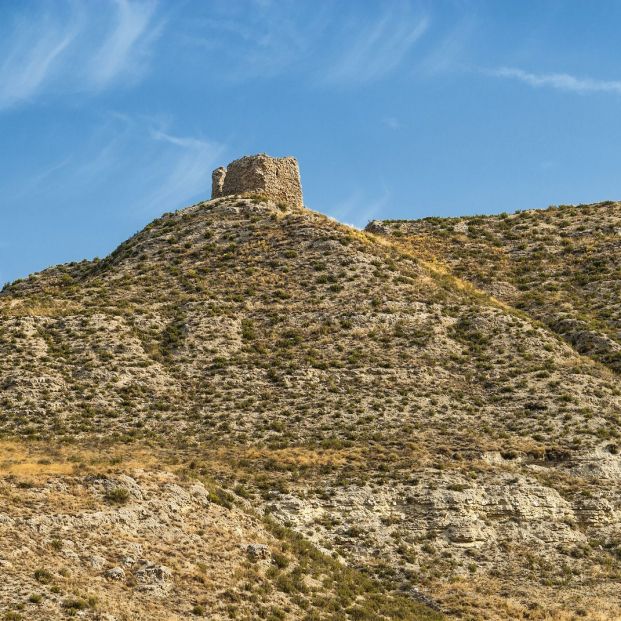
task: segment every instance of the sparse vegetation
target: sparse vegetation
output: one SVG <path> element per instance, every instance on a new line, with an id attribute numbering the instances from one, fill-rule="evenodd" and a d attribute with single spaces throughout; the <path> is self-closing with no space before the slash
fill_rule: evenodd
<path id="1" fill-rule="evenodd" d="M 141 619 L 137 593 L 153 607 L 152 618 L 218 615 L 230 619 L 380 620 L 437 618 L 441 615 L 418 600 L 456 616 L 563 620 L 590 610 L 613 619 L 620 612 L 612 589 L 621 576 L 621 560 L 614 532 L 621 395 L 611 341 L 586 357 L 575 332 L 618 338 L 618 273 L 614 251 L 619 204 L 514 215 L 382 224 L 395 238 L 356 231 L 314 213 L 275 205 L 264 196 L 224 198 L 161 217 L 102 260 L 61 265 L 7 286 L 0 297 L 0 430 L 3 436 L 3 510 L 2 550 L 24 550 L 26 561 L 5 572 L 12 594 L 18 583 L 28 585 L 8 609 L 29 621 L 49 607 L 62 616 L 101 615 L 123 604 L 129 617 Z M 251 558 L 244 547 L 267 546 Z M 139 491 L 122 476 L 135 477 Z M 149 599 L 157 588 L 168 595 Z"/>

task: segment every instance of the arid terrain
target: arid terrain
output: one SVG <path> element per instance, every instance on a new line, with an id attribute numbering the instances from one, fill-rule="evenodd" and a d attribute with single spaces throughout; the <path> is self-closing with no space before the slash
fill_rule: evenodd
<path id="1" fill-rule="evenodd" d="M 57 266 L 6 286 L 0 295 L 0 608 L 7 619 L 214 619 L 324 620 L 450 619 L 621 619 L 620 364 L 621 203 L 565 207 L 500 216 L 372 223 L 362 232 L 307 209 L 288 206 L 257 194 L 221 197 L 160 217 L 104 259 Z"/>

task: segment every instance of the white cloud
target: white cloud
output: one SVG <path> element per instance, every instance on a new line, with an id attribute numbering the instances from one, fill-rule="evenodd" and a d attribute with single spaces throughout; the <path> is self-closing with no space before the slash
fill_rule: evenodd
<path id="1" fill-rule="evenodd" d="M 98 90 L 121 78 L 139 75 L 151 44 L 161 29 L 154 21 L 156 6 L 155 1 L 116 0 L 106 3 L 76 3 L 67 1 L 52 5 L 56 9 L 33 13 L 18 3 L 13 16 L 0 25 L 0 110 L 31 101 L 49 91 L 75 92 Z"/>
<path id="2" fill-rule="evenodd" d="M 18 200 L 49 189 L 49 185 L 58 175 L 60 171 L 70 165 L 71 161 L 71 156 L 60 161 L 56 161 L 51 163 L 42 169 L 31 174 L 28 177 L 27 183 L 20 183 L 14 192 L 8 191 L 5 187 L 3 190 L 3 196 L 4 200 Z M 0 242 L 0 248 L 3 246 Z"/>
<path id="3" fill-rule="evenodd" d="M 548 87 L 560 90 L 580 93 L 599 92 L 621 94 L 621 81 L 614 81 L 600 80 L 589 78 L 581 78 L 568 74 L 562 73 L 540 74 L 528 72 L 518 68 L 506 67 L 502 67 L 491 70 L 486 70 L 485 73 L 495 77 L 513 79 L 520 81 L 534 87 Z"/>
<path id="4" fill-rule="evenodd" d="M 95 138 L 83 165 L 72 171 L 77 188 L 91 188 L 101 184 L 113 183 L 121 188 L 124 195 L 123 202 L 127 203 L 133 212 L 155 215 L 187 206 L 197 198 L 206 199 L 210 198 L 212 170 L 222 163 L 226 148 L 222 144 L 199 137 L 178 136 L 160 127 L 154 128 L 148 119 L 119 118 L 113 115 Z"/>
<path id="5" fill-rule="evenodd" d="M 31 21 L 20 15 L 12 24 L 12 32 L 1 49 L 3 59 L 0 64 L 0 108 L 9 107 L 19 102 L 32 99 L 43 86 L 60 63 L 63 54 L 78 34 L 78 24 L 74 22 L 61 26 L 48 15 L 44 15 L 38 19 Z"/>
<path id="6" fill-rule="evenodd" d="M 211 0 L 206 15 L 186 22 L 180 33 L 181 40 L 188 46 L 201 48 L 200 60 L 203 64 L 217 69 L 217 78 L 236 81 L 258 78 L 268 78 L 280 75 L 294 67 L 298 70 L 305 58 L 313 57 L 313 47 L 321 37 L 329 21 L 327 7 L 317 3 L 312 4 L 288 0 L 281 0 L 276 3 L 269 0 L 255 0 L 250 7 L 245 3 L 226 0 Z"/>
<path id="7" fill-rule="evenodd" d="M 224 162 L 227 149 L 225 145 L 197 136 L 180 136 L 166 130 L 164 125 L 155 126 L 153 119 L 137 118 L 111 113 L 102 117 L 95 131 L 74 148 L 71 156 L 59 161 L 50 161 L 29 173 L 29 183 L 21 185 L 17 192 L 4 194 L 7 204 L 26 204 L 51 199 L 69 208 L 106 212 L 110 203 L 126 205 L 129 216 L 140 220 L 190 205 L 198 200 L 210 199 L 212 170 Z"/>
<path id="8" fill-rule="evenodd" d="M 463 70 L 465 61 L 468 55 L 468 49 L 474 36 L 478 23 L 475 15 L 469 14 L 460 18 L 455 25 L 433 43 L 416 67 L 417 71 L 425 75 L 430 76 L 457 70 Z"/>
<path id="9" fill-rule="evenodd" d="M 400 121 L 395 117 L 389 116 L 382 118 L 381 122 L 387 128 L 395 131 L 401 129 L 402 125 Z"/>
<path id="10" fill-rule="evenodd" d="M 408 4 L 391 4 L 384 15 L 366 24 L 353 23 L 343 40 L 345 44 L 338 58 L 330 63 L 330 68 L 322 75 L 322 81 L 329 84 L 358 84 L 377 80 L 392 72 L 400 65 L 416 42 L 426 33 L 430 25 L 429 17 L 414 14 Z"/>
<path id="11" fill-rule="evenodd" d="M 389 3 L 358 3 L 304 2 L 297 0 L 254 0 L 253 4 L 220 0 L 210 0 L 208 12 L 187 22 L 178 35 L 185 45 L 201 49 L 201 63 L 216 70 L 217 79 L 238 81 L 256 78 L 271 78 L 292 73 L 298 78 L 305 76 L 314 84 L 334 86 L 359 85 L 380 79 L 394 71 L 405 61 L 408 54 L 430 26 L 430 19 L 413 0 L 394 0 Z"/>
<path id="12" fill-rule="evenodd" d="M 104 86 L 120 76 L 132 73 L 140 68 L 140 62 L 147 53 L 149 45 L 160 29 L 153 26 L 153 21 L 156 5 L 154 1 L 142 2 L 130 2 L 126 0 L 115 0 L 116 9 L 115 24 L 90 63 L 90 79 L 95 85 Z"/>
<path id="13" fill-rule="evenodd" d="M 201 150 L 211 145 L 211 143 L 195 138 L 181 137 L 175 136 L 161 130 L 152 130 L 150 132 L 153 139 L 169 143 L 170 144 L 187 149 L 192 149 Z"/>

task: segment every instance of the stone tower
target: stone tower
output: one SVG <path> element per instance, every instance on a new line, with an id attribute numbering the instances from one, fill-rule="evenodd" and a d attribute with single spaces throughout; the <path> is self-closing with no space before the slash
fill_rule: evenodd
<path id="1" fill-rule="evenodd" d="M 243 157 L 232 162 L 225 168 L 221 167 L 212 172 L 212 199 L 224 196 L 252 193 L 264 194 L 274 201 L 292 207 L 303 207 L 302 191 L 298 164 L 296 159 L 292 157 L 274 158 L 264 154 Z"/>

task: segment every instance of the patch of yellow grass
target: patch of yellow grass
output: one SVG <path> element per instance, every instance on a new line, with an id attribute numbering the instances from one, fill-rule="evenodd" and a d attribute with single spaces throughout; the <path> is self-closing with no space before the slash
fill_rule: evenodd
<path id="1" fill-rule="evenodd" d="M 358 448 L 332 449 L 315 449 L 303 447 L 289 447 L 281 449 L 277 449 L 257 448 L 251 447 L 246 449 L 236 450 L 240 457 L 253 460 L 269 459 L 282 464 L 303 466 L 322 465 L 338 466 L 347 464 L 353 461 L 363 461 L 362 449 Z"/>
<path id="2" fill-rule="evenodd" d="M 15 317 L 58 317 L 74 315 L 79 313 L 82 309 L 81 305 L 66 303 L 50 304 L 52 303 L 35 303 L 12 299 L 5 303 L 0 305 L 0 315 L 6 318 Z"/>
<path id="3" fill-rule="evenodd" d="M 52 446 L 48 443 L 36 441 L 13 441 L 5 440 L 0 442 L 0 476 L 14 475 L 23 476 L 35 479 L 51 475 L 67 475 L 75 473 L 79 469 L 94 469 L 121 465 L 125 468 L 145 468 L 160 463 L 157 457 L 153 452 L 146 449 L 127 446 L 101 449 L 93 448 L 78 448 L 74 446 Z"/>

